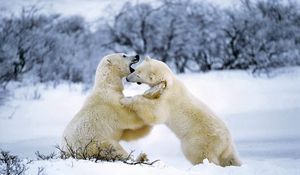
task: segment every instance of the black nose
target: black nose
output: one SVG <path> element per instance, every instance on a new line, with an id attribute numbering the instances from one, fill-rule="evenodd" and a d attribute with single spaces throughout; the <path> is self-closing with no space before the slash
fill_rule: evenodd
<path id="1" fill-rule="evenodd" d="M 138 62 L 140 58 L 139 55 L 136 55 L 135 58 Z"/>

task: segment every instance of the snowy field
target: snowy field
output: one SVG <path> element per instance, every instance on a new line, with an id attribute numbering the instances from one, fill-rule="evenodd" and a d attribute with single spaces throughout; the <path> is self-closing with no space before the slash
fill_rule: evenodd
<path id="1" fill-rule="evenodd" d="M 134 149 L 136 154 L 146 152 L 151 160 L 160 159 L 158 163 L 153 166 L 141 165 L 128 165 L 121 163 L 97 163 L 81 160 L 63 160 L 35 161 L 28 166 L 27 174 L 37 174 L 38 167 L 45 167 L 44 173 L 49 175 L 100 174 L 158 174 L 183 175 L 188 174 L 217 175 L 229 174 L 233 175 L 250 174 L 260 174 L 269 175 L 284 174 L 293 175 L 300 174 L 300 83 L 300 68 L 295 68 L 271 78 L 255 77 L 244 72 L 212 72 L 205 74 L 187 74 L 178 76 L 192 92 L 214 110 L 227 124 L 232 134 L 243 163 L 243 167 L 230 167 L 222 168 L 206 162 L 201 165 L 193 166 L 186 160 L 181 152 L 179 142 L 172 132 L 163 125 L 156 126 L 149 136 L 138 141 L 121 144 L 129 151 Z M 81 106 L 87 93 L 82 93 L 81 85 L 71 85 L 63 84 L 55 88 L 39 85 L 27 87 L 19 87 L 5 105 L 0 106 L 0 148 L 16 154 L 23 158 L 35 159 L 34 153 L 38 150 L 43 153 L 48 153 L 54 150 L 54 145 L 58 144 L 64 128 Z M 143 86 L 125 84 L 125 89 L 124 93 L 128 96 L 141 93 L 147 88 Z"/>

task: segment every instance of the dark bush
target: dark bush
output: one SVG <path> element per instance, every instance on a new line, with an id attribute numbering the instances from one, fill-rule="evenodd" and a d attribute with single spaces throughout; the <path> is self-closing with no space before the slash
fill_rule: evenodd
<path id="1" fill-rule="evenodd" d="M 105 55 L 112 52 L 133 52 L 143 55 L 149 55 L 166 63 L 174 70 L 179 73 L 187 72 L 204 72 L 212 70 L 225 70 L 232 69 L 249 70 L 253 72 L 267 73 L 274 68 L 300 65 L 300 13 L 299 4 L 293 1 L 258 1 L 242 0 L 238 8 L 226 9 L 221 9 L 205 3 L 180 0 L 173 1 L 163 0 L 154 6 L 149 3 L 139 3 L 134 5 L 128 2 L 113 16 L 113 20 L 109 19 L 101 19 L 101 23 L 93 27 L 80 16 L 70 16 L 66 17 L 55 14 L 42 14 L 34 7 L 24 8 L 18 16 L 0 17 L 0 84 L 3 88 L 11 81 L 30 80 L 34 82 L 53 82 L 57 84 L 61 81 L 81 82 L 91 85 L 93 81 L 96 67 L 101 58 Z"/>
<path id="2" fill-rule="evenodd" d="M 0 174 L 7 175 L 23 175 L 27 169 L 27 168 L 26 164 L 21 161 L 16 155 L 13 155 L 6 151 L 0 150 Z"/>

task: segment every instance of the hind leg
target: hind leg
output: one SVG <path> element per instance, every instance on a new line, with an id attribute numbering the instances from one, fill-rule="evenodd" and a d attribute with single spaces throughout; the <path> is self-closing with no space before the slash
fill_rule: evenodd
<path id="1" fill-rule="evenodd" d="M 220 165 L 224 167 L 227 166 L 241 166 L 241 164 L 242 164 L 236 151 L 234 145 L 229 145 L 221 155 L 219 161 L 220 159 Z"/>
<path id="2" fill-rule="evenodd" d="M 128 158 L 129 154 L 118 142 L 115 142 L 114 147 L 116 150 L 116 154 L 118 155 L 123 159 L 124 159 Z"/>
<path id="3" fill-rule="evenodd" d="M 203 163 L 203 161 L 206 157 L 207 159 L 207 154 L 201 150 L 201 147 L 195 145 L 190 143 L 191 142 L 182 142 L 181 144 L 182 150 L 186 158 L 194 165 Z"/>
<path id="4" fill-rule="evenodd" d="M 213 147 L 209 144 L 205 142 L 202 142 L 198 140 L 192 140 L 186 141 L 183 143 L 182 144 L 182 149 L 185 156 L 193 165 L 204 163 L 203 162 L 204 159 L 208 159 L 208 161 L 217 165 L 220 165 L 219 156 L 217 156 L 216 151 L 213 151 L 214 147 Z"/>
<path id="5" fill-rule="evenodd" d="M 97 154 L 101 156 L 99 157 L 102 157 L 107 160 L 123 160 L 128 158 L 129 156 L 128 152 L 116 141 L 105 141 L 107 142 L 102 142 L 98 148 L 98 150 Z"/>
<path id="6" fill-rule="evenodd" d="M 129 155 L 117 141 L 111 140 L 105 140 L 104 142 L 102 138 L 101 140 L 103 141 L 100 141 L 96 139 L 83 143 L 81 142 L 80 146 L 75 149 L 77 156 L 75 157 L 83 159 L 90 158 L 95 158 L 101 160 L 122 160 L 128 158 Z"/>

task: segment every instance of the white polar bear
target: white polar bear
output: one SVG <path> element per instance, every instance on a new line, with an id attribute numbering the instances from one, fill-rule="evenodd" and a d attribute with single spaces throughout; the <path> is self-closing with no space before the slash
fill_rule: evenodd
<path id="1" fill-rule="evenodd" d="M 223 121 L 218 118 L 210 109 L 192 95 L 186 88 L 173 74 L 167 65 L 160 61 L 148 58 L 146 58 L 141 64 L 136 67 L 136 70 L 127 77 L 127 81 L 148 84 L 151 88 L 142 95 L 138 95 L 133 97 L 122 98 L 121 103 L 137 112 L 138 116 L 142 118 L 145 123 L 152 125 L 160 123 L 165 123 L 176 135 L 180 139 L 183 152 L 187 159 L 193 164 L 197 164 L 202 163 L 205 158 L 218 165 L 224 166 L 235 165 L 237 166 L 241 164 L 228 129 Z"/>
<path id="2" fill-rule="evenodd" d="M 144 125 L 144 122 L 132 111 L 120 104 L 120 99 L 124 97 L 122 92 L 123 90 L 122 78 L 126 76 L 132 71 L 131 64 L 136 63 L 139 59 L 138 55 L 129 57 L 124 54 L 119 53 L 117 54 L 112 54 L 104 57 L 97 67 L 94 86 L 92 91 L 85 101 L 84 105 L 66 127 L 64 132 L 61 146 L 69 154 L 73 150 L 78 152 L 77 157 L 82 158 L 83 156 L 90 157 L 106 156 L 98 152 L 113 148 L 115 151 L 113 156 L 120 156 L 120 158 L 126 158 L 129 154 L 119 145 L 119 140 L 132 140 L 144 136 L 149 133 L 151 127 Z M 72 150 L 68 148 L 71 146 Z"/>

